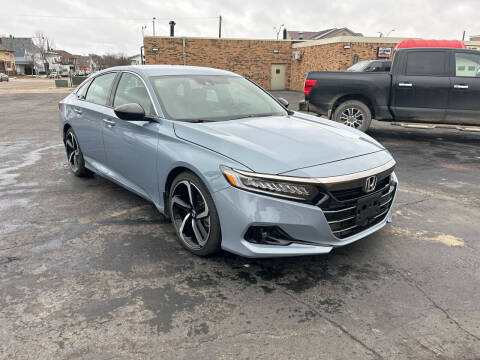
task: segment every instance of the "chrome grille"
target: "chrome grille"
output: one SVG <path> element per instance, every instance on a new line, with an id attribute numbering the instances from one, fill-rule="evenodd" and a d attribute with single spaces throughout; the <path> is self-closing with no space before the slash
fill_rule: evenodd
<path id="1" fill-rule="evenodd" d="M 390 208 L 396 190 L 395 185 L 390 185 L 390 176 L 388 176 L 378 182 L 376 189 L 372 193 L 366 194 L 359 188 L 344 189 L 336 191 L 330 191 L 330 196 L 328 200 L 323 202 L 320 206 L 327 220 L 334 235 L 339 238 L 345 238 L 351 236 L 379 223 L 385 218 Z M 366 219 L 361 223 L 357 223 L 356 219 L 357 213 L 357 207 L 359 200 L 375 195 L 379 196 L 378 201 L 378 211 Z"/>

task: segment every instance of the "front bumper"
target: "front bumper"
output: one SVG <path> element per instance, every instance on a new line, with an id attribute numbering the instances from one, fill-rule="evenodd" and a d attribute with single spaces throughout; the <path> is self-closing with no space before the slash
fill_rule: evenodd
<path id="1" fill-rule="evenodd" d="M 349 237 L 340 239 L 334 235 L 328 222 L 320 207 L 314 205 L 291 201 L 241 190 L 233 187 L 229 187 L 213 194 L 214 201 L 219 215 L 222 234 L 222 249 L 246 257 L 277 257 L 322 254 L 328 253 L 335 247 L 347 245 L 369 235 L 385 226 L 387 222 L 391 222 L 393 202 L 395 201 L 396 192 L 393 197 L 392 204 L 383 220 L 364 230 Z M 277 226 L 287 233 L 290 237 L 309 243 L 305 244 L 293 243 L 287 246 L 258 244 L 246 241 L 244 237 L 247 231 L 252 226 Z M 397 178 L 392 172 L 392 180 L 397 184 Z"/>

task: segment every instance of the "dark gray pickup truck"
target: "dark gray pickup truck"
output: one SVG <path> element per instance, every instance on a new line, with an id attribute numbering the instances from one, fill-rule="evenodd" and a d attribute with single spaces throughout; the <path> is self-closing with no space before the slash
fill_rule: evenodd
<path id="1" fill-rule="evenodd" d="M 412 48 L 410 49 L 401 49 L 396 52 L 390 73 L 334 72 L 315 71 L 307 73 L 304 92 L 306 109 L 328 117 L 333 120 L 366 131 L 369 127 L 372 119 L 398 122 L 422 124 L 426 126 L 438 124 L 450 126 L 480 126 L 480 52 L 475 50 L 436 48 Z"/>

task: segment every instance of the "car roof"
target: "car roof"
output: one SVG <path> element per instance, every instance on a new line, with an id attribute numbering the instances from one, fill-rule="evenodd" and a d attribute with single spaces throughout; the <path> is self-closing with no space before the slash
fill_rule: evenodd
<path id="1" fill-rule="evenodd" d="M 143 74 L 148 77 L 153 76 L 180 75 L 213 75 L 236 76 L 240 76 L 240 75 L 224 70 L 206 67 L 191 66 L 175 65 L 133 65 L 129 66 L 121 66 L 109 68 L 103 71 L 132 71 Z"/>

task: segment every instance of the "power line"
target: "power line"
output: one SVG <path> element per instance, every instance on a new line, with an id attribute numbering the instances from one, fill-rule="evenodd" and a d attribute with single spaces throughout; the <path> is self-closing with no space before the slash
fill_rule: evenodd
<path id="1" fill-rule="evenodd" d="M 148 20 L 153 19 L 150 17 L 141 18 L 137 18 L 129 17 L 130 18 L 122 17 L 91 17 L 83 16 L 85 17 L 75 16 L 51 15 L 37 15 L 24 14 L 20 15 L 8 15 L 14 17 L 20 17 L 43 18 L 54 18 L 65 19 L 88 20 Z M 175 17 L 175 19 L 184 20 L 191 20 L 218 19 L 218 15 L 214 17 Z M 156 21 L 171 20 L 172 16 L 167 18 L 156 18 Z"/>

